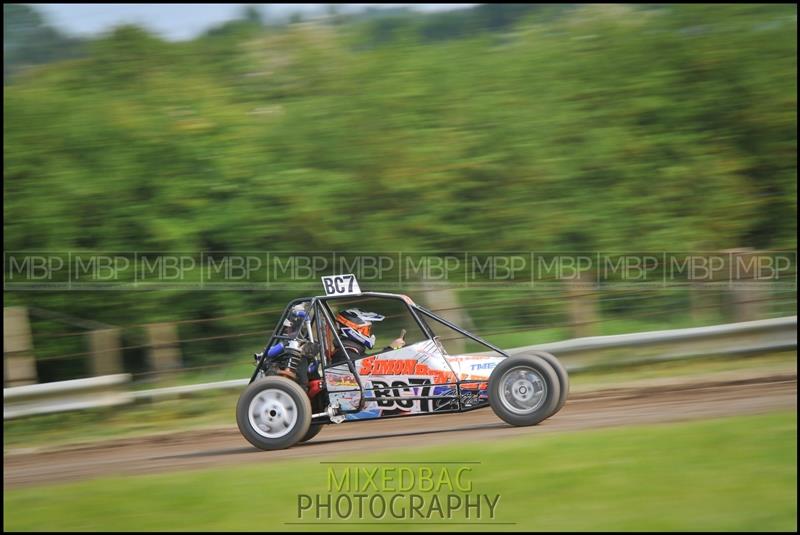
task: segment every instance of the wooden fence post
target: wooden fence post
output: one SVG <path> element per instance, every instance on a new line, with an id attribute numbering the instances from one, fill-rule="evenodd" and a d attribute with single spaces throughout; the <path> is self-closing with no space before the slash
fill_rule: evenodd
<path id="1" fill-rule="evenodd" d="M 27 309 L 22 306 L 4 307 L 4 387 L 17 386 L 36 383 L 38 379 L 36 365 L 33 350 L 32 339 Z"/>
<path id="2" fill-rule="evenodd" d="M 98 376 L 122 373 L 122 362 L 120 346 L 120 329 L 109 329 L 95 330 L 88 332 L 91 356 L 91 366 L 92 376 Z"/>
<path id="3" fill-rule="evenodd" d="M 763 305 L 765 301 L 765 294 L 764 289 L 758 286 L 758 279 L 760 272 L 758 253 L 751 248 L 741 248 L 725 251 L 730 253 L 730 273 L 731 288 L 729 292 L 729 300 L 733 314 L 733 321 L 738 322 L 755 320 L 763 318 Z"/>
<path id="4" fill-rule="evenodd" d="M 149 365 L 151 370 L 158 372 L 175 370 L 181 368 L 181 356 L 177 331 L 177 326 L 173 323 L 155 323 L 147 325 L 147 330 L 149 342 Z"/>
<path id="5" fill-rule="evenodd" d="M 596 291 L 593 287 L 593 277 L 591 273 L 585 271 L 580 273 L 580 279 L 577 281 L 566 281 L 567 304 L 569 319 L 573 336 L 578 337 L 593 336 L 596 332 L 598 323 L 597 318 L 597 298 Z"/>
<path id="6" fill-rule="evenodd" d="M 466 310 L 460 306 L 457 293 L 453 287 L 439 287 L 429 284 L 424 284 L 423 296 L 422 300 L 427 307 L 443 318 L 457 325 L 470 331 L 474 330 L 474 325 Z M 454 354 L 465 353 L 467 338 L 459 336 L 452 340 L 448 340 L 446 346 L 448 351 Z"/>

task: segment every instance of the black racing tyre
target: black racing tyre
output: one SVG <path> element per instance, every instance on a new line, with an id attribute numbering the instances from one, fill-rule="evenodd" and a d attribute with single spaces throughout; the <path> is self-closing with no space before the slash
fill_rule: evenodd
<path id="1" fill-rule="evenodd" d="M 308 441 L 315 437 L 321 430 L 323 428 L 323 424 L 312 424 L 309 428 L 308 432 L 306 433 L 304 437 L 300 439 L 301 443 Z"/>
<path id="2" fill-rule="evenodd" d="M 505 359 L 493 369 L 489 379 L 489 403 L 496 415 L 507 423 L 517 426 L 528 426 L 537 424 L 553 414 L 559 401 L 560 393 L 560 384 L 558 376 L 552 366 L 542 358 L 534 355 L 517 355 Z"/>
<path id="3" fill-rule="evenodd" d="M 560 389 L 560 393 L 558 402 L 551 416 L 559 412 L 566 402 L 569 394 L 569 379 L 567 371 L 565 368 L 555 356 L 545 351 L 527 351 L 523 354 L 537 356 L 549 363 L 558 376 Z"/>
<path id="4" fill-rule="evenodd" d="M 288 378 L 276 376 L 268 376 L 252 383 L 246 388 L 239 398 L 236 409 L 237 424 L 241 433 L 252 445 L 264 450 L 272 450 L 288 448 L 301 440 L 309 432 L 312 412 L 309 398 L 301 386 Z"/>

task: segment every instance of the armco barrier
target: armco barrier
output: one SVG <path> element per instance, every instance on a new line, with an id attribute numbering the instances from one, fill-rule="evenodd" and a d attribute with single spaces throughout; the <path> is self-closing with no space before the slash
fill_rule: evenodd
<path id="1" fill-rule="evenodd" d="M 797 348 L 797 316 L 703 327 L 582 338 L 510 349 L 507 353 L 514 354 L 532 350 L 545 350 L 558 356 L 568 370 L 576 372 L 599 367 L 624 366 L 680 359 L 722 356 L 737 356 L 793 349 Z M 248 378 L 209 383 L 136 391 L 128 390 L 131 376 L 127 373 L 86 379 L 8 388 L 4 389 L 4 419 L 128 403 L 138 400 L 155 400 L 212 390 L 242 388 L 249 382 Z"/>
<path id="2" fill-rule="evenodd" d="M 606 336 L 589 337 L 511 349 L 507 352 L 514 354 L 536 349 L 550 352 L 559 357 L 569 371 L 575 371 L 601 367 L 623 366 L 682 359 L 724 356 L 737 356 L 793 349 L 797 348 L 797 316 L 711 326 Z"/>
<path id="3" fill-rule="evenodd" d="M 7 388 L 3 390 L 4 408 L 4 420 L 26 416 L 125 404 L 134 402 L 132 392 L 128 390 L 131 379 L 131 374 L 116 374 L 90 378 Z"/>

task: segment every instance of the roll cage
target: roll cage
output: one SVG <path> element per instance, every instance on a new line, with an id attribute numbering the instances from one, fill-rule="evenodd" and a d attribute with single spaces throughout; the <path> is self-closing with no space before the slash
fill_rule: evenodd
<path id="1" fill-rule="evenodd" d="M 430 310 L 415 303 L 406 295 L 377 292 L 363 292 L 356 294 L 333 296 L 318 296 L 298 298 L 289 302 L 280 317 L 267 343 L 267 349 L 280 342 L 299 338 L 307 342 L 319 344 L 316 357 L 323 371 L 330 365 L 326 356 L 339 349 L 345 358 L 348 369 L 355 378 L 361 395 L 358 408 L 350 411 L 342 411 L 342 413 L 355 412 L 362 410 L 365 404 L 377 398 L 365 396 L 365 390 L 354 361 L 350 356 L 341 339 L 328 303 L 339 301 L 350 301 L 365 298 L 391 299 L 401 301 L 422 332 L 428 340 L 434 341 L 446 355 L 446 351 L 425 319 L 434 320 L 475 342 L 507 358 L 508 354 L 498 347 L 439 316 Z M 297 332 L 290 335 L 281 334 L 282 327 L 295 306 L 306 303 L 306 316 Z M 257 361 L 250 383 L 256 380 L 267 359 L 266 349 Z M 454 383 L 459 389 L 463 383 L 475 383 L 475 380 L 459 380 Z M 456 377 L 457 375 L 448 361 L 448 366 Z M 429 395 L 423 399 L 439 399 Z M 403 400 L 414 399 L 403 396 Z"/>

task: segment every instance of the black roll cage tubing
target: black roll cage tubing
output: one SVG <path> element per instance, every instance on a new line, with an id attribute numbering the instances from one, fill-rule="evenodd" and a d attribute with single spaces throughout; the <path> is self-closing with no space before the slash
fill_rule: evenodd
<path id="1" fill-rule="evenodd" d="M 407 309 L 425 335 L 443 349 L 436 335 L 423 318 L 425 316 L 440 323 L 479 344 L 507 358 L 511 356 L 496 346 L 437 315 L 430 310 L 415 303 L 403 295 L 378 292 L 361 292 L 363 293 L 338 296 L 319 296 L 294 299 L 287 304 L 274 329 L 250 379 L 250 384 L 256 379 L 266 359 L 267 352 L 277 341 L 294 339 L 301 335 L 304 327 L 313 343 L 312 321 L 321 317 L 333 335 L 333 340 L 345 357 L 348 368 L 355 378 L 361 395 L 358 408 L 340 412 L 348 413 L 361 411 L 367 402 L 377 399 L 365 397 L 365 390 L 353 361 L 346 350 L 333 321 L 328 301 L 365 298 L 373 297 L 398 300 L 404 303 Z M 293 307 L 302 303 L 309 303 L 306 315 L 295 336 L 278 335 L 284 323 Z M 317 341 L 320 345 L 321 365 L 326 368 L 325 359 L 327 341 L 322 326 L 322 321 L 316 321 Z M 475 383 L 475 380 L 465 381 L 458 380 L 453 384 L 460 388 L 461 383 Z M 428 396 L 420 399 L 447 399 L 444 397 Z M 403 396 L 403 400 L 412 399 Z M 450 368 L 449 361 L 445 360 Z M 456 375 L 451 366 L 451 371 Z"/>

